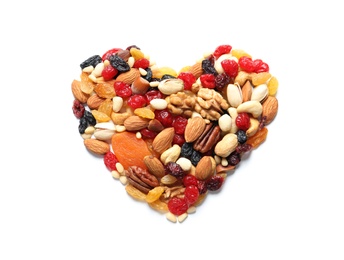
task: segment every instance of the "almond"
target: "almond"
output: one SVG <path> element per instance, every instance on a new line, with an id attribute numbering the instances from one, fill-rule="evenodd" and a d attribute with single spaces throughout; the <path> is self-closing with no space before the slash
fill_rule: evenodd
<path id="1" fill-rule="evenodd" d="M 163 130 L 164 128 L 164 127 L 161 123 L 161 122 L 156 119 L 152 119 L 152 121 L 151 119 L 147 127 L 148 129 L 155 132 L 159 132 Z"/>
<path id="2" fill-rule="evenodd" d="M 87 105 L 88 105 L 90 109 L 98 109 L 98 108 L 100 105 L 105 99 L 100 97 L 96 94 L 94 94 L 89 97 L 87 101 Z"/>
<path id="3" fill-rule="evenodd" d="M 110 151 L 110 145 L 106 142 L 94 139 L 85 139 L 84 142 L 85 147 L 90 151 L 94 153 L 102 155 Z"/>
<path id="4" fill-rule="evenodd" d="M 137 131 L 147 127 L 149 123 L 149 120 L 141 117 L 140 116 L 132 115 L 134 116 L 129 116 L 126 120 L 125 118 L 124 124 L 125 128 L 129 131 Z"/>
<path id="5" fill-rule="evenodd" d="M 82 103 L 86 103 L 90 95 L 83 92 L 82 93 L 81 86 L 81 81 L 75 80 L 74 79 L 71 85 L 72 91 L 74 98 L 81 102 Z"/>
<path id="6" fill-rule="evenodd" d="M 166 150 L 172 146 L 172 143 L 175 132 L 173 127 L 169 127 L 162 130 L 154 139 L 152 143 L 152 146 L 155 151 L 161 154 L 162 153 Z"/>
<path id="7" fill-rule="evenodd" d="M 251 83 L 249 80 L 243 85 L 242 90 L 242 96 L 243 102 L 245 102 L 251 100 L 252 91 L 252 87 L 253 88 Z"/>
<path id="8" fill-rule="evenodd" d="M 189 120 L 186 126 L 184 135 L 186 142 L 192 142 L 196 140 L 203 132 L 205 128 L 206 124 L 204 119 L 201 117 L 196 117 L 189 119 Z"/>
<path id="9" fill-rule="evenodd" d="M 268 96 L 268 97 L 264 102 L 262 105 L 262 117 L 266 117 L 265 124 L 266 125 L 267 125 L 272 122 L 276 115 L 277 115 L 278 107 L 278 99 L 273 96 Z"/>
<path id="10" fill-rule="evenodd" d="M 214 158 L 211 156 L 203 156 L 201 160 L 198 163 L 195 170 L 195 177 L 200 180 L 205 180 L 214 175 L 216 167 L 216 163 Z"/>
<path id="11" fill-rule="evenodd" d="M 121 81 L 130 85 L 135 81 L 135 79 L 141 76 L 139 70 L 135 68 L 131 68 L 129 71 L 121 73 L 116 79 L 116 81 Z"/>
<path id="12" fill-rule="evenodd" d="M 165 170 L 163 165 L 161 161 L 157 158 L 151 155 L 147 155 L 149 156 L 144 157 L 144 162 L 147 167 L 148 171 L 152 174 L 159 178 L 163 177 L 165 174 Z"/>
<path id="13" fill-rule="evenodd" d="M 202 63 L 200 62 L 195 63 L 193 66 L 192 65 L 189 72 L 193 74 L 197 80 L 202 74 L 203 72 L 202 66 Z"/>

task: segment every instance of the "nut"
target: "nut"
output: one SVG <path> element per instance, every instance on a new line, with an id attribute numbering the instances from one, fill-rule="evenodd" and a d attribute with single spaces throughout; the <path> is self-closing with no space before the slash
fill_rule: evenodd
<path id="1" fill-rule="evenodd" d="M 87 99 L 87 104 L 89 108 L 93 110 L 94 109 L 98 109 L 101 103 L 107 99 L 103 98 L 100 97 L 96 94 L 92 95 Z"/>
<path id="2" fill-rule="evenodd" d="M 243 102 L 245 102 L 251 100 L 252 90 L 252 85 L 250 81 L 245 81 L 247 82 L 243 85 L 242 90 L 242 94 Z"/>
<path id="3" fill-rule="evenodd" d="M 143 160 L 149 172 L 158 178 L 160 178 L 164 176 L 165 174 L 165 170 L 163 165 L 159 159 L 151 155 L 147 155 L 149 156 L 145 156 Z"/>
<path id="4" fill-rule="evenodd" d="M 211 123 L 207 124 L 203 132 L 197 140 L 195 141 L 193 146 L 194 150 L 198 151 L 202 153 L 205 153 L 211 150 L 214 146 L 219 140 L 221 136 L 221 131 L 219 126 L 212 124 L 214 123 Z"/>
<path id="5" fill-rule="evenodd" d="M 134 116 L 129 116 L 126 120 L 125 118 L 124 124 L 125 128 L 129 131 L 137 131 L 147 127 L 149 123 L 149 120 L 141 117 L 140 116 L 132 115 Z"/>
<path id="6" fill-rule="evenodd" d="M 170 147 L 172 146 L 172 143 L 175 132 L 173 127 L 169 127 L 164 129 L 153 139 L 152 146 L 154 150 L 155 151 L 161 154 Z"/>
<path id="7" fill-rule="evenodd" d="M 130 85 L 136 80 L 136 78 L 140 77 L 141 76 L 139 70 L 135 68 L 131 68 L 129 71 L 119 74 L 117 78 L 116 77 L 116 81 L 121 81 Z"/>
<path id="8" fill-rule="evenodd" d="M 265 125 L 271 123 L 277 114 L 278 108 L 278 99 L 273 96 L 268 96 L 268 97 L 264 102 L 262 106 L 262 111 L 263 109 L 262 116 L 263 117 L 265 117 Z"/>
<path id="9" fill-rule="evenodd" d="M 252 136 L 258 131 L 260 123 L 259 120 L 258 120 L 254 118 L 250 117 L 250 126 L 246 131 L 246 133 L 247 137 L 251 137 Z"/>
<path id="10" fill-rule="evenodd" d="M 146 194 L 152 189 L 155 187 L 159 186 L 159 182 L 155 176 L 151 174 L 147 171 L 137 166 L 130 166 L 127 171 L 126 169 L 125 171 L 125 175 L 128 179 L 128 182 L 136 188 L 140 190 L 142 192 Z"/>
<path id="11" fill-rule="evenodd" d="M 149 81 L 148 81 L 144 78 L 140 76 L 138 77 L 137 77 L 131 85 L 131 89 L 134 94 L 143 94 L 147 92 L 147 91 L 150 86 Z"/>
<path id="12" fill-rule="evenodd" d="M 148 126 L 147 125 L 148 130 L 152 131 L 157 132 L 157 133 L 162 131 L 164 128 L 164 127 L 159 120 L 155 119 L 151 119 L 153 120 L 150 120 Z"/>
<path id="13" fill-rule="evenodd" d="M 262 103 L 263 103 L 268 96 L 269 95 L 269 91 L 267 85 L 265 84 L 260 84 L 253 89 L 251 97 L 251 100 L 256 100 Z"/>
<path id="14" fill-rule="evenodd" d="M 170 78 L 161 81 L 158 86 L 158 88 L 163 94 L 168 95 L 175 94 L 178 92 L 183 91 L 184 87 L 184 83 L 183 80 L 176 78 Z"/>
<path id="15" fill-rule="evenodd" d="M 259 101 L 253 100 L 255 101 L 248 101 L 241 104 L 237 107 L 237 113 L 241 113 L 244 112 L 252 114 L 252 115 L 254 118 L 258 118 L 262 113 L 262 105 Z"/>
<path id="16" fill-rule="evenodd" d="M 85 147 L 90 151 L 94 153 L 99 154 L 101 155 L 107 153 L 109 150 L 110 152 L 110 145 L 106 142 L 95 139 L 85 139 L 84 142 Z"/>
<path id="17" fill-rule="evenodd" d="M 203 156 L 201 160 L 198 163 L 195 170 L 195 177 L 200 180 L 205 180 L 214 175 L 216 167 L 216 163 L 214 158 L 210 156 Z"/>
<path id="18" fill-rule="evenodd" d="M 201 62 L 198 62 L 196 63 L 192 66 L 191 67 L 189 72 L 193 74 L 194 75 L 196 79 L 200 77 L 202 74 L 203 73 L 202 64 Z"/>
<path id="19" fill-rule="evenodd" d="M 221 141 L 217 143 L 214 150 L 215 154 L 221 157 L 226 157 L 235 150 L 238 144 L 237 134 L 229 133 L 224 136 Z"/>
<path id="20" fill-rule="evenodd" d="M 90 95 L 83 92 L 82 93 L 81 86 L 81 81 L 75 80 L 74 79 L 71 85 L 72 92 L 75 99 L 76 99 L 82 103 L 86 103 Z"/>
<path id="21" fill-rule="evenodd" d="M 235 84 L 228 84 L 227 89 L 227 99 L 230 105 L 230 106 L 234 107 L 238 107 L 243 101 L 242 92 L 240 85 L 237 83 Z"/>
<path id="22" fill-rule="evenodd" d="M 204 119 L 200 117 L 196 117 L 189 119 L 185 129 L 184 135 L 186 142 L 192 142 L 199 138 L 203 132 L 205 128 L 206 124 Z"/>
<path id="23" fill-rule="evenodd" d="M 181 152 L 181 148 L 178 144 L 174 144 L 174 145 L 163 152 L 160 157 L 161 162 L 165 165 L 169 162 L 176 162 L 177 158 L 178 159 Z"/>

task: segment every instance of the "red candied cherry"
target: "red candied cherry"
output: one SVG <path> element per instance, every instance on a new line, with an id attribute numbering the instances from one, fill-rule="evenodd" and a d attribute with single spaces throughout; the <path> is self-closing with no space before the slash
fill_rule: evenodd
<path id="1" fill-rule="evenodd" d="M 238 63 L 241 69 L 246 72 L 249 73 L 254 72 L 254 67 L 253 63 L 252 58 L 246 56 L 242 56 L 241 58 L 240 56 Z"/>
<path id="2" fill-rule="evenodd" d="M 250 127 L 250 117 L 248 113 L 244 112 L 240 113 L 239 112 L 236 118 L 235 122 L 238 128 L 245 131 Z"/>
<path id="3" fill-rule="evenodd" d="M 102 59 L 103 61 L 108 60 L 109 60 L 109 57 L 114 54 L 123 49 L 119 48 L 114 48 L 112 49 L 111 49 L 106 52 L 102 55 Z"/>
<path id="4" fill-rule="evenodd" d="M 215 80 L 215 75 L 211 74 L 204 74 L 200 76 L 200 80 L 203 87 L 211 89 L 214 89 L 216 85 Z"/>
<path id="5" fill-rule="evenodd" d="M 119 162 L 117 158 L 114 153 L 113 154 L 110 150 L 109 152 L 107 152 L 104 156 L 103 160 L 105 165 L 110 171 L 117 170 L 116 165 L 117 162 Z"/>
<path id="6" fill-rule="evenodd" d="M 186 126 L 188 122 L 188 119 L 185 118 L 179 115 L 177 116 L 173 119 L 172 127 L 173 125 L 176 134 L 178 134 L 183 135 L 185 131 Z"/>
<path id="7" fill-rule="evenodd" d="M 171 113 L 166 109 L 162 109 L 164 110 L 156 110 L 154 111 L 155 115 L 155 119 L 156 119 L 165 127 L 171 127 L 173 122 L 173 117 Z"/>
<path id="8" fill-rule="evenodd" d="M 184 176 L 182 181 L 184 186 L 186 187 L 192 185 L 198 186 L 198 182 L 197 178 L 193 175 L 192 174 L 188 174 Z"/>
<path id="9" fill-rule="evenodd" d="M 226 59 L 222 61 L 221 60 L 221 65 L 224 71 L 229 77 L 234 78 L 237 76 L 239 70 L 239 66 L 237 62 L 234 60 L 230 59 Z"/>
<path id="10" fill-rule="evenodd" d="M 156 137 L 157 133 L 146 128 L 145 128 L 140 131 L 140 132 L 144 139 L 145 138 L 150 139 L 154 139 Z"/>
<path id="11" fill-rule="evenodd" d="M 256 59 L 253 61 L 254 71 L 254 72 L 258 73 L 263 72 L 269 72 L 269 68 L 268 64 L 264 62 L 260 59 Z"/>
<path id="12" fill-rule="evenodd" d="M 194 75 L 192 73 L 188 72 L 181 72 L 180 74 L 179 72 L 178 78 L 182 80 L 183 80 L 184 84 L 184 90 L 191 90 L 192 86 L 196 81 L 196 79 Z"/>
<path id="13" fill-rule="evenodd" d="M 109 64 L 110 65 L 108 65 L 104 68 L 102 72 L 102 76 L 105 81 L 108 81 L 112 79 L 117 75 L 118 71 L 118 70 Z"/>
<path id="14" fill-rule="evenodd" d="M 147 98 L 147 100 L 149 104 L 151 100 L 156 99 L 163 99 L 165 97 L 163 93 L 162 94 L 159 90 L 153 89 L 152 90 L 148 90 L 145 94 L 146 100 Z"/>
<path id="15" fill-rule="evenodd" d="M 218 175 L 215 175 L 211 177 L 205 182 L 206 184 L 207 190 L 211 191 L 215 191 L 219 189 L 220 189 L 224 182 L 224 178 L 222 176 Z"/>
<path id="16" fill-rule="evenodd" d="M 184 135 L 176 134 L 175 134 L 173 138 L 172 144 L 176 144 L 180 146 L 181 147 L 186 141 L 184 137 Z"/>
<path id="17" fill-rule="evenodd" d="M 187 201 L 188 205 L 190 205 L 194 204 L 197 200 L 199 196 L 199 191 L 196 185 L 188 185 L 190 186 L 186 186 L 184 193 L 186 201 Z"/>
<path id="18" fill-rule="evenodd" d="M 214 52 L 213 55 L 217 60 L 221 55 L 230 53 L 230 52 L 232 48 L 232 46 L 228 45 L 221 45 L 217 47 Z"/>
<path id="19" fill-rule="evenodd" d="M 124 82 L 120 81 L 115 81 L 114 83 L 114 87 L 116 95 L 123 98 L 130 97 L 132 94 L 131 86 L 128 84 Z"/>
<path id="20" fill-rule="evenodd" d="M 145 69 L 149 67 L 150 62 L 149 60 L 145 58 L 141 58 L 141 59 L 136 60 L 133 65 L 133 68 L 140 68 Z"/>
<path id="21" fill-rule="evenodd" d="M 174 197 L 170 199 L 167 205 L 170 212 L 173 214 L 178 216 L 184 213 L 188 210 L 189 207 L 186 199 L 184 198 L 183 198 Z"/>
<path id="22" fill-rule="evenodd" d="M 139 94 L 135 94 L 135 95 L 130 96 L 127 101 L 127 103 L 130 107 L 134 109 L 143 107 L 147 105 L 147 101 L 145 97 L 144 96 Z"/>

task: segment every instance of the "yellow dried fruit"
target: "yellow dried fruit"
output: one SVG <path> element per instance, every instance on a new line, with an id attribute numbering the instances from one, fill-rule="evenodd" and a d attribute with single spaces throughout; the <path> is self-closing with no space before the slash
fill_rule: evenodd
<path id="1" fill-rule="evenodd" d="M 130 184 L 129 184 L 127 185 L 126 185 L 125 189 L 128 194 L 133 198 L 141 201 L 145 201 L 146 199 L 146 194 L 145 194 Z"/>
<path id="2" fill-rule="evenodd" d="M 252 58 L 252 56 L 248 54 L 248 53 L 243 50 L 239 49 L 232 49 L 231 52 L 232 55 L 238 59 L 241 57 L 246 56 Z"/>
<path id="3" fill-rule="evenodd" d="M 106 114 L 97 110 L 91 110 L 91 112 L 94 117 L 97 121 L 98 122 L 106 122 L 110 121 L 111 118 Z"/>
<path id="4" fill-rule="evenodd" d="M 140 50 L 136 48 L 132 47 L 134 48 L 130 48 L 130 53 L 132 57 L 136 60 L 144 58 L 144 53 Z"/>
<path id="5" fill-rule="evenodd" d="M 267 82 L 271 77 L 271 74 L 268 72 L 261 72 L 259 73 L 253 73 L 251 76 L 251 80 L 253 85 L 256 86 L 260 85 Z"/>
<path id="6" fill-rule="evenodd" d="M 164 192 L 164 188 L 162 186 L 158 186 L 154 188 L 149 191 L 146 197 L 146 201 L 149 203 L 151 203 L 159 199 L 163 192 Z"/>
<path id="7" fill-rule="evenodd" d="M 113 84 L 112 84 L 108 82 L 101 82 L 103 83 L 98 83 L 94 88 L 94 92 L 98 94 L 99 97 L 105 98 L 109 98 L 109 99 L 113 98 L 116 94 L 115 95 L 115 90 Z"/>
<path id="8" fill-rule="evenodd" d="M 274 75 L 269 81 L 267 85 L 268 86 L 269 94 L 269 95 L 273 96 L 276 95 L 276 94 L 279 84 L 277 79 Z"/>
<path id="9" fill-rule="evenodd" d="M 156 118 L 154 113 L 151 109 L 144 107 L 142 108 L 137 108 L 134 110 L 134 114 L 143 118 L 152 119 Z"/>
<path id="10" fill-rule="evenodd" d="M 113 110 L 113 104 L 112 100 L 108 99 L 107 99 L 101 103 L 98 109 L 98 111 L 103 113 L 110 117 L 111 117 L 111 114 Z"/>
<path id="11" fill-rule="evenodd" d="M 158 78 L 158 79 L 162 78 L 162 76 L 166 74 L 170 75 L 174 77 L 177 77 L 177 72 L 173 69 L 169 67 L 162 67 L 154 69 L 152 71 L 152 77 L 154 78 Z"/>
<path id="12" fill-rule="evenodd" d="M 167 203 L 164 202 L 160 200 L 156 200 L 156 201 L 149 203 L 148 204 L 150 207 L 157 211 L 163 212 L 167 212 L 169 211 L 168 208 Z"/>
<path id="13" fill-rule="evenodd" d="M 268 129 L 265 127 L 263 127 L 263 128 L 257 131 L 253 136 L 249 137 L 246 143 L 252 146 L 252 148 L 254 148 L 258 147 L 261 143 L 265 141 L 266 138 L 268 133 Z"/>

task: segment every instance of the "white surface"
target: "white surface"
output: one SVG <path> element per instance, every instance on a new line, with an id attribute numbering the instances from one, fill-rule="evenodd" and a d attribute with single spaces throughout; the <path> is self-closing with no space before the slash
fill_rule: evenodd
<path id="1" fill-rule="evenodd" d="M 21 259 L 133 259 L 137 258 L 162 259 L 328 259 L 335 260 L 344 259 L 343 167 L 341 153 L 343 141 L 340 123 L 342 119 L 342 78 L 343 44 L 342 31 L 343 17 L 339 2 L 330 0 L 309 3 L 305 1 L 277 3 L 266 1 L 199 1 L 195 2 L 179 1 L 170 2 L 136 1 L 115 3 L 87 1 L 81 3 L 67 2 L 24 1 L 1 3 L 0 25 L 1 29 L 1 112 L 0 215 L 0 260 Z M 267 62 L 280 83 L 278 94 L 279 114 L 270 126 L 267 141 L 250 155 L 227 181 L 219 194 L 209 195 L 204 204 L 181 224 L 173 224 L 145 204 L 134 202 L 126 193 L 121 183 L 113 179 L 100 160 L 86 152 L 77 130 L 77 122 L 72 113 L 72 96 L 69 85 L 79 74 L 79 64 L 93 54 L 101 54 L 114 47 L 124 47 L 136 44 L 161 66 L 170 66 L 178 69 L 195 61 L 204 53 L 212 50 L 220 44 L 229 44 Z"/>

